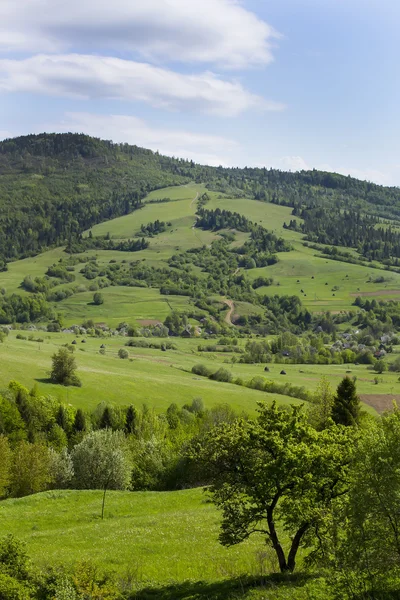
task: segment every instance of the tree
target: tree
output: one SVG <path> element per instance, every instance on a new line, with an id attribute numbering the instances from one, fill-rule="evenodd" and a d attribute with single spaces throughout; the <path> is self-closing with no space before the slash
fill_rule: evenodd
<path id="1" fill-rule="evenodd" d="M 10 483 L 10 473 L 12 454 L 8 441 L 7 437 L 0 435 L 0 497 L 4 497 Z"/>
<path id="2" fill-rule="evenodd" d="M 346 376 L 338 386 L 334 401 L 332 408 L 332 418 L 336 424 L 341 424 L 347 426 L 353 426 L 358 424 L 360 416 L 360 401 L 357 395 L 355 382 Z"/>
<path id="3" fill-rule="evenodd" d="M 400 563 L 400 532 L 399 509 L 400 485 L 400 412 L 396 407 L 392 412 L 383 414 L 381 418 L 370 422 L 369 427 L 361 431 L 361 437 L 355 448 L 349 480 L 349 493 L 341 511 L 336 515 L 335 530 L 342 532 L 339 537 L 336 533 L 333 537 L 337 542 L 335 550 L 335 565 L 345 574 L 354 573 L 353 582 L 358 580 L 362 587 L 363 597 L 379 597 L 366 593 L 370 590 L 377 589 L 381 591 L 380 598 L 395 597 L 385 593 L 392 582 L 397 580 Z M 356 597 L 354 587 L 352 597 Z"/>
<path id="4" fill-rule="evenodd" d="M 136 408 L 134 406 L 130 405 L 126 411 L 125 424 L 124 430 L 127 435 L 136 433 L 137 426 L 138 416 Z"/>
<path id="5" fill-rule="evenodd" d="M 80 433 L 86 431 L 87 427 L 85 413 L 81 410 L 83 409 L 78 408 L 76 412 L 73 424 L 73 432 L 76 433 Z"/>
<path id="6" fill-rule="evenodd" d="M 45 446 L 41 444 L 32 444 L 25 441 L 20 441 L 15 448 L 11 469 L 11 492 L 14 497 L 21 497 L 43 491 L 47 488 L 51 481 L 51 474 L 50 470 L 51 464 L 51 459 L 49 449 Z"/>
<path id="7" fill-rule="evenodd" d="M 93 304 L 97 305 L 101 305 L 104 303 L 104 299 L 103 295 L 99 292 L 95 292 L 93 296 Z"/>
<path id="8" fill-rule="evenodd" d="M 322 377 L 313 396 L 313 403 L 309 411 L 311 423 L 319 430 L 327 427 L 331 418 L 332 409 L 334 401 L 334 392 L 327 378 L 326 377 Z"/>
<path id="9" fill-rule="evenodd" d="M 112 411 L 110 407 L 106 406 L 103 412 L 100 420 L 99 427 L 101 429 L 113 428 L 114 426 L 114 421 Z"/>
<path id="10" fill-rule="evenodd" d="M 60 348 L 59 351 L 52 356 L 52 369 L 50 378 L 55 383 L 56 383 L 68 386 L 79 386 L 82 384 L 76 374 L 77 365 L 73 355 L 67 348 Z"/>
<path id="11" fill-rule="evenodd" d="M 131 468 L 131 463 L 124 434 L 119 431 L 114 432 L 110 429 L 103 429 L 90 433 L 74 448 L 71 455 L 75 472 L 74 482 L 77 489 L 103 489 L 102 519 L 104 515 L 105 498 L 107 489 L 121 490 L 126 489 L 130 482 Z"/>
<path id="12" fill-rule="evenodd" d="M 353 431 L 332 425 L 319 433 L 308 424 L 306 416 L 299 407 L 292 407 L 291 411 L 279 408 L 273 403 L 271 407 L 260 403 L 258 420 L 252 421 L 238 418 L 233 424 L 224 424 L 207 433 L 201 442 L 192 443 L 189 452 L 191 458 L 201 462 L 209 471 L 212 483 L 210 492 L 213 502 L 222 510 L 223 516 L 220 538 L 222 544 L 228 546 L 242 542 L 255 532 L 263 534 L 267 543 L 275 552 L 281 572 L 294 571 L 299 546 L 309 546 L 323 533 L 325 514 L 330 508 L 334 499 L 344 493 L 347 474 L 347 448 L 351 445 Z M 282 529 L 291 540 L 286 552 L 284 548 Z M 279 518 L 280 530 L 275 525 Z"/>
<path id="13" fill-rule="evenodd" d="M 381 360 L 376 360 L 374 364 L 374 369 L 377 373 L 381 374 L 386 371 L 389 370 L 385 361 L 380 359 Z"/>

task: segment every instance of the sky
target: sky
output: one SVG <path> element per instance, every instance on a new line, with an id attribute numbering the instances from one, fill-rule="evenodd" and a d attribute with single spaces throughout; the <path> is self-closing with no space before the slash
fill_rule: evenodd
<path id="1" fill-rule="evenodd" d="M 396 0 L 73 0 L 0 0 L 0 139 L 39 132 L 81 132 L 117 142 L 126 142 L 209 165 L 273 167 L 291 171 L 315 168 L 338 172 L 386 185 L 400 186 L 400 2 Z"/>

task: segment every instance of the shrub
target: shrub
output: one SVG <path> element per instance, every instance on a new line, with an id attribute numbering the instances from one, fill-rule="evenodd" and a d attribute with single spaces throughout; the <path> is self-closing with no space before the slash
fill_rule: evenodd
<path id="1" fill-rule="evenodd" d="M 75 359 L 70 351 L 66 348 L 60 348 L 58 352 L 52 356 L 52 366 L 53 366 L 50 377 L 53 382 L 67 386 L 75 386 L 80 387 L 81 383 L 75 372 L 77 368 Z"/>
<path id="2" fill-rule="evenodd" d="M 29 600 L 31 597 L 28 588 L 20 582 L 14 578 L 6 574 L 0 573 L 0 600 Z"/>
<path id="3" fill-rule="evenodd" d="M 120 348 L 118 352 L 118 357 L 121 359 L 127 359 L 129 356 L 129 354 L 127 350 L 123 348 Z"/>
<path id="4" fill-rule="evenodd" d="M 211 373 L 211 372 L 208 367 L 202 364 L 197 364 L 192 367 L 192 373 L 193 373 L 197 375 L 205 377 L 210 377 Z"/>
<path id="5" fill-rule="evenodd" d="M 103 295 L 99 292 L 95 292 L 93 296 L 93 303 L 96 305 L 100 305 L 104 303 L 104 299 Z"/>
<path id="6" fill-rule="evenodd" d="M 231 372 L 226 369 L 222 367 L 219 369 L 214 373 L 209 376 L 209 378 L 216 381 L 225 382 L 231 382 L 232 380 L 232 376 Z"/>

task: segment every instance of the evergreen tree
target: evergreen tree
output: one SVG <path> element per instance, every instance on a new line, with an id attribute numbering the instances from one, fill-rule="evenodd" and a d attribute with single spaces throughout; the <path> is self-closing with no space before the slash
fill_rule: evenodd
<path id="1" fill-rule="evenodd" d="M 79 408 L 76 413 L 73 425 L 73 429 L 74 433 L 79 433 L 85 431 L 87 428 L 86 422 L 86 418 L 84 412 Z"/>
<path id="2" fill-rule="evenodd" d="M 100 429 L 105 429 L 109 428 L 112 429 L 113 427 L 113 419 L 112 414 L 110 408 L 106 406 L 103 412 L 99 425 Z"/>
<path id="3" fill-rule="evenodd" d="M 347 426 L 353 426 L 358 424 L 360 415 L 360 401 L 358 396 L 357 396 L 355 383 L 349 377 L 345 377 L 339 385 L 335 396 L 332 408 L 332 418 L 336 424 L 339 424 Z"/>
<path id="4" fill-rule="evenodd" d="M 125 426 L 124 428 L 126 435 L 135 433 L 137 424 L 137 412 L 134 406 L 130 405 L 127 410 L 126 415 L 125 422 Z"/>
<path id="5" fill-rule="evenodd" d="M 64 406 L 60 405 L 58 410 L 56 414 L 56 423 L 66 432 L 70 431 L 69 430 L 69 424 L 68 419 L 67 412 Z"/>

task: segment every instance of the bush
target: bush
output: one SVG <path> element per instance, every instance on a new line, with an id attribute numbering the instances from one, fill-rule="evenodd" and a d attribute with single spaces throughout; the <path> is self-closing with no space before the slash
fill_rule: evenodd
<path id="1" fill-rule="evenodd" d="M 75 386 L 80 387 L 81 383 L 75 372 L 77 368 L 75 359 L 70 351 L 66 348 L 60 348 L 58 352 L 52 356 L 52 360 L 53 366 L 50 377 L 53 382 L 67 386 Z"/>
<path id="2" fill-rule="evenodd" d="M 93 296 L 93 303 L 96 305 L 100 305 L 104 303 L 104 299 L 103 295 L 99 292 L 95 292 Z"/>
<path id="3" fill-rule="evenodd" d="M 127 350 L 123 348 L 120 348 L 118 352 L 118 357 L 121 359 L 125 359 L 129 358 L 129 354 Z"/>
<path id="4" fill-rule="evenodd" d="M 193 373 L 200 376 L 206 377 L 210 377 L 211 373 L 210 369 L 206 366 L 202 364 L 197 364 L 192 367 L 192 373 Z"/>
<path id="5" fill-rule="evenodd" d="M 14 578 L 6 574 L 0 573 L 0 600 L 30 600 L 31 596 L 30 596 L 28 588 L 20 582 Z"/>
<path id="6" fill-rule="evenodd" d="M 221 367 L 221 368 L 216 371 L 216 372 L 209 376 L 210 379 L 221 382 L 231 382 L 232 380 L 232 376 L 231 372 L 226 369 Z"/>

